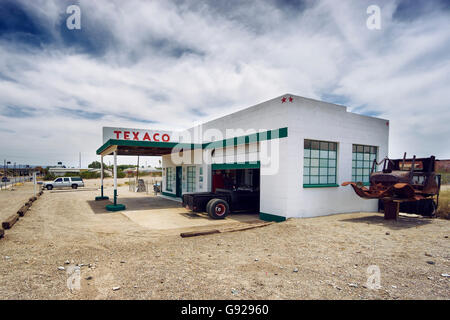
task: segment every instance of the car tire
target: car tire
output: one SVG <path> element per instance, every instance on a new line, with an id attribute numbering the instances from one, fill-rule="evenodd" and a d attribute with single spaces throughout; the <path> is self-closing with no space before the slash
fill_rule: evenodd
<path id="1" fill-rule="evenodd" d="M 52 185 L 48 185 L 46 186 L 47 190 L 52 190 L 53 188 L 53 186 Z"/>
<path id="2" fill-rule="evenodd" d="M 72 185 L 72 189 L 77 189 L 78 185 L 74 184 Z"/>
<path id="3" fill-rule="evenodd" d="M 220 199 L 213 199 L 208 202 L 207 207 L 209 207 L 208 213 L 211 218 L 216 219 L 223 219 L 228 215 L 230 210 L 229 207 L 228 203 L 224 200 Z"/>

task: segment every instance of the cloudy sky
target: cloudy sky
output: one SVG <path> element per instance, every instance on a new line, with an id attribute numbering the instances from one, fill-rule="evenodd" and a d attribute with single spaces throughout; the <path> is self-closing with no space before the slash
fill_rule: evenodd
<path id="1" fill-rule="evenodd" d="M 95 151 L 102 143 L 101 126 L 113 126 L 180 130 L 209 119 L 288 93 L 345 105 L 353 112 L 390 119 L 390 156 L 401 157 L 404 151 L 421 156 L 435 155 L 441 158 L 450 158 L 450 1 L 376 0 L 221 1 L 117 1 L 0 0 L 0 158 L 19 163 L 52 164 L 62 160 L 68 166 L 78 165 L 78 152 L 82 152 L 83 166 L 96 159 Z M 68 30 L 66 26 L 66 9 L 71 3 L 81 7 L 81 30 Z M 366 25 L 368 6 L 373 4 L 381 7 L 381 30 L 369 30 Z"/>

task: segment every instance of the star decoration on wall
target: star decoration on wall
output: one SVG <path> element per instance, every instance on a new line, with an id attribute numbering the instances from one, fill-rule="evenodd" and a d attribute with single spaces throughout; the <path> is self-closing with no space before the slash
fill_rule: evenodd
<path id="1" fill-rule="evenodd" d="M 293 102 L 293 98 L 290 96 L 289 98 L 283 97 L 281 100 L 282 104 L 283 103 L 287 102 L 287 100 L 292 103 Z"/>

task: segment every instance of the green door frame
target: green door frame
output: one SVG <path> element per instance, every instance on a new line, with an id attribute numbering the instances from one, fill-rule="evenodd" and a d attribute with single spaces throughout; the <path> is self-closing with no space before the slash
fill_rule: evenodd
<path id="1" fill-rule="evenodd" d="M 182 195 L 182 168 L 181 166 L 177 166 L 176 169 L 176 195 L 177 197 L 181 197 Z"/>

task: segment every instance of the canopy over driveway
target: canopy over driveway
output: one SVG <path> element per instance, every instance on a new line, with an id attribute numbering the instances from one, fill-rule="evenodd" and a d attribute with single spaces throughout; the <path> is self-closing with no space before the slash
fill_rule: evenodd
<path id="1" fill-rule="evenodd" d="M 172 142 L 140 141 L 127 140 L 109 139 L 95 152 L 101 156 L 101 195 L 95 198 L 96 201 L 110 199 L 103 194 L 103 157 L 112 154 L 114 157 L 114 167 L 113 171 L 114 185 L 114 203 L 106 206 L 106 209 L 110 211 L 117 211 L 126 209 L 124 204 L 117 204 L 117 155 L 128 156 L 160 156 L 172 153 L 173 148 L 178 151 L 185 150 L 189 150 L 197 148 L 202 148 L 202 144 L 192 144 Z"/>

